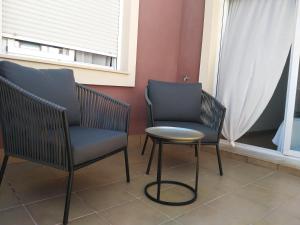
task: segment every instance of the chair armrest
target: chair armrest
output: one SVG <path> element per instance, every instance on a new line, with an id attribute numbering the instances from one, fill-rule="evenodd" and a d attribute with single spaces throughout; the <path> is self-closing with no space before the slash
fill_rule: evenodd
<path id="1" fill-rule="evenodd" d="M 206 92 L 204 90 L 202 93 L 202 98 L 200 119 L 203 124 L 218 131 L 218 134 L 220 134 L 222 129 L 223 124 L 226 111 L 226 108 L 219 102 L 213 97 Z"/>
<path id="2" fill-rule="evenodd" d="M 66 116 L 66 109 L 53 103 L 38 97 L 7 80 L 1 77 L 0 78 L 0 115 L 3 133 L 5 154 L 14 156 L 37 162 L 61 169 L 68 170 L 72 159 L 72 154 L 70 148 L 68 128 L 68 124 Z"/>
<path id="3" fill-rule="evenodd" d="M 151 127 L 154 126 L 153 108 L 152 103 L 150 100 L 148 96 L 148 87 L 146 87 L 145 90 L 145 99 L 146 103 L 147 117 L 147 127 Z"/>
<path id="4" fill-rule="evenodd" d="M 76 87 L 81 109 L 81 126 L 95 128 L 115 130 L 128 132 L 130 111 L 130 106 L 127 104 L 112 98 L 106 95 L 79 84 L 77 84 Z"/>

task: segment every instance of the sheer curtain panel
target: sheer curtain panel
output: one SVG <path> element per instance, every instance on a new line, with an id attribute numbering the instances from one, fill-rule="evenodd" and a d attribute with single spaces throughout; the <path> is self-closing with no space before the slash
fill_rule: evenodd
<path id="1" fill-rule="evenodd" d="M 292 43 L 294 34 L 296 17 L 296 0 L 230 0 L 226 25 L 223 37 L 220 57 L 217 88 L 217 98 L 227 107 L 227 112 L 224 123 L 223 134 L 232 144 L 250 129 L 265 109 L 272 96 L 280 78 Z"/>

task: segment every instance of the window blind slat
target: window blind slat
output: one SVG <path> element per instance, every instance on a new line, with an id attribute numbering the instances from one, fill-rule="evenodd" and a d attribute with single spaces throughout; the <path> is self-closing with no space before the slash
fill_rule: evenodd
<path id="1" fill-rule="evenodd" d="M 118 50 L 119 17 L 120 13 L 120 0 L 68 0 L 21 0 L 3 0 L 3 33 L 39 40 L 42 42 L 49 42 L 63 44 L 67 46 L 74 46 L 75 49 L 89 49 L 102 54 L 117 56 Z"/>

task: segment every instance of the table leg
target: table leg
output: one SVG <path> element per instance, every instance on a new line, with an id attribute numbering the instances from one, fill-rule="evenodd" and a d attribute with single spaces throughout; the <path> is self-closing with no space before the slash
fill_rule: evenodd
<path id="1" fill-rule="evenodd" d="M 199 168 L 199 144 L 198 142 L 195 146 L 196 160 L 196 171 L 195 186 L 195 193 L 197 196 L 198 188 L 198 184 Z"/>
<path id="2" fill-rule="evenodd" d="M 156 141 L 154 140 L 153 139 L 153 143 L 151 152 L 147 168 L 146 173 L 147 174 L 149 175 L 150 171 L 153 158 L 155 150 L 156 145 Z"/>
<path id="3" fill-rule="evenodd" d="M 159 141 L 159 145 L 158 160 L 157 176 L 157 200 L 160 200 L 160 196 L 161 182 L 161 168 L 162 162 L 161 164 L 162 158 L 162 143 L 163 142 Z"/>

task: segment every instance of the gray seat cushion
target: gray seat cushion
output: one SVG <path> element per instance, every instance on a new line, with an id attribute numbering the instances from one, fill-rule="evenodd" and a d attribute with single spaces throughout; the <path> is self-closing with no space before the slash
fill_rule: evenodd
<path id="1" fill-rule="evenodd" d="M 197 130 L 205 134 L 205 136 L 202 140 L 202 143 L 210 143 L 217 142 L 218 140 L 218 133 L 217 131 L 202 124 L 193 122 L 186 122 L 168 121 L 155 121 L 155 126 L 165 126 L 178 127 L 192 129 Z"/>
<path id="2" fill-rule="evenodd" d="M 125 132 L 108 130 L 103 129 L 89 128 L 82 127 L 76 126 L 69 127 L 72 150 L 73 148 L 74 164 L 76 165 L 95 159 L 109 153 L 113 151 L 127 146 L 127 135 Z"/>
<path id="3" fill-rule="evenodd" d="M 154 120 L 182 121 L 196 122 L 200 122 L 201 101 L 202 87 L 200 83 L 191 84 L 179 83 L 173 83 L 165 82 L 150 80 L 148 84 L 148 94 L 153 106 L 153 112 Z"/>
<path id="4" fill-rule="evenodd" d="M 0 61 L 0 76 L 2 76 L 13 83 L 39 97 L 47 100 L 66 108 L 67 112 L 68 121 L 70 125 L 79 125 L 80 121 L 80 107 L 76 91 L 75 82 L 72 70 L 66 69 L 36 69 L 19 65 L 11 62 L 5 61 Z"/>

